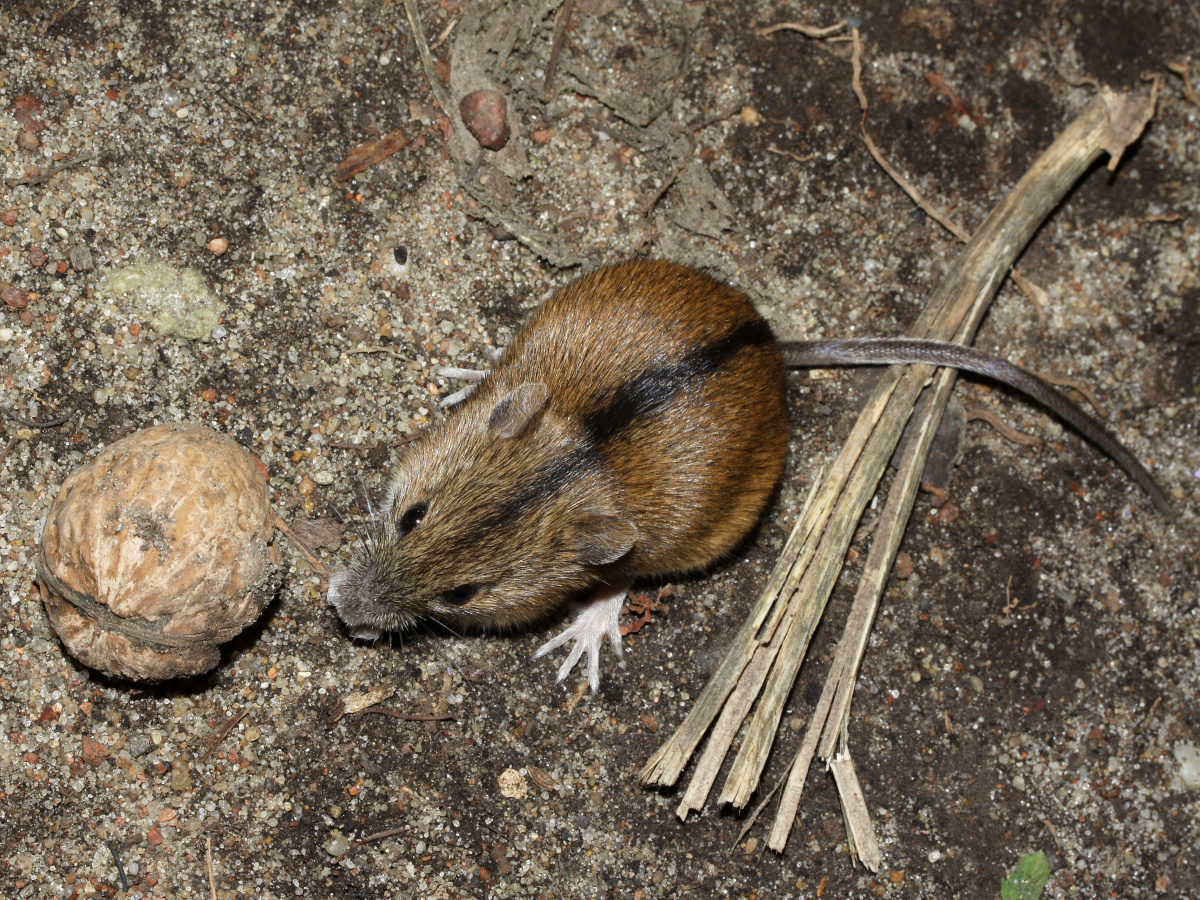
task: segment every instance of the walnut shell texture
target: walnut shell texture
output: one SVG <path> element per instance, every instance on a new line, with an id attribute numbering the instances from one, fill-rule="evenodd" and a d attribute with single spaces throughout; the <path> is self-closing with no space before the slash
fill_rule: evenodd
<path id="1" fill-rule="evenodd" d="M 38 575 L 47 612 L 66 649 L 79 661 L 112 677 L 151 682 L 202 674 L 219 664 L 219 648 L 257 618 L 278 587 L 279 553 L 272 541 L 274 515 L 267 486 L 254 457 L 232 439 L 199 425 L 167 424 L 140 431 L 114 443 L 65 480 L 47 516 L 38 557 Z"/>

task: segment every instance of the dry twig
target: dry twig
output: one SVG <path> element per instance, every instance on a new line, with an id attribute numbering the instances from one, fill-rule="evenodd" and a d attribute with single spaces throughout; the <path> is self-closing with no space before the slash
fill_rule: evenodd
<path id="1" fill-rule="evenodd" d="M 416 6 L 415 0 L 404 0 L 405 11 L 411 28 L 416 46 L 425 74 L 435 98 L 445 115 L 449 118 L 454 110 L 449 92 L 445 85 L 437 75 L 436 68 L 421 23 Z"/>
<path id="2" fill-rule="evenodd" d="M 830 594 L 861 513 L 872 496 L 917 399 L 934 370 L 924 365 L 888 369 L 818 492 L 810 498 L 757 605 L 684 723 L 641 771 L 646 784 L 672 785 L 706 733 L 709 740 L 677 811 L 682 818 L 703 804 L 735 736 L 741 733 L 741 746 L 719 800 L 743 807 L 756 788 L 798 668 Z M 912 333 L 916 336 L 968 343 L 1005 275 L 1038 226 L 1092 162 L 1105 150 L 1117 156 L 1145 121 L 1145 104 L 1104 90 L 1032 167 L 1014 191 L 991 212 L 935 293 Z M 883 861 L 844 735 L 854 683 L 878 603 L 916 494 L 926 455 L 954 382 L 955 372 L 943 369 L 934 376 L 931 399 L 916 425 L 916 435 L 889 493 L 842 640 L 826 685 L 790 772 L 767 846 L 782 850 L 795 817 L 809 765 L 818 753 L 834 774 L 845 813 L 851 850 L 869 868 L 876 871 Z M 861 81 L 861 39 L 853 29 L 854 90 L 865 110 Z M 753 718 L 745 721 L 757 697 Z"/>
<path id="3" fill-rule="evenodd" d="M 454 720 L 450 714 L 407 714 L 387 709 L 375 707 L 368 707 L 353 714 L 359 716 L 367 714 L 378 714 L 407 721 L 422 722 Z"/>
<path id="4" fill-rule="evenodd" d="M 52 420 L 48 420 L 37 422 L 27 420 L 17 415 L 4 407 L 0 407 L 0 411 L 9 419 L 25 427 L 39 430 L 52 428 L 60 426 L 66 423 L 73 415 L 77 407 L 72 406 L 67 412 Z"/>
<path id="5" fill-rule="evenodd" d="M 1200 106 L 1200 97 L 1198 97 L 1190 81 L 1190 67 L 1188 61 L 1179 61 L 1166 64 L 1169 71 L 1177 75 L 1182 79 L 1184 93 L 1188 100 L 1197 106 Z"/>
<path id="6" fill-rule="evenodd" d="M 552 94 L 553 83 L 559 57 L 572 16 L 576 0 L 565 0 L 556 17 L 555 30 L 550 57 L 546 69 L 546 73 L 540 95 L 542 101 L 548 100 Z"/>
<path id="7" fill-rule="evenodd" d="M 10 180 L 10 185 L 24 185 L 33 186 L 43 184 L 61 172 L 90 161 L 96 158 L 96 154 L 88 152 L 79 154 L 71 159 L 53 165 L 41 171 L 36 175 Z"/>
<path id="8" fill-rule="evenodd" d="M 311 567 L 323 578 L 328 579 L 332 573 L 315 555 L 293 531 L 277 512 L 275 518 L 275 525 L 278 530 L 285 535 L 288 539 L 304 557 Z"/>
<path id="9" fill-rule="evenodd" d="M 243 709 L 230 717 L 208 738 L 198 757 L 202 760 L 208 757 L 225 738 L 248 714 L 248 709 Z"/>
<path id="10" fill-rule="evenodd" d="M 340 183 L 346 182 L 359 173 L 377 164 L 407 146 L 410 142 L 404 134 L 397 130 L 388 134 L 380 140 L 360 145 L 351 150 L 337 166 L 333 178 Z"/>
<path id="11" fill-rule="evenodd" d="M 847 24 L 846 20 L 841 20 L 833 25 L 825 27 L 817 27 L 794 22 L 780 23 L 760 30 L 759 35 L 765 37 L 782 30 L 790 30 L 799 32 L 811 38 L 819 39 L 829 37 L 839 33 L 845 29 Z"/>
<path id="12" fill-rule="evenodd" d="M 365 844 L 400 834 L 407 830 L 403 827 L 398 827 L 374 833 L 356 841 L 351 844 L 350 848 L 338 856 L 335 860 L 335 864 L 339 863 L 355 849 Z"/>
<path id="13" fill-rule="evenodd" d="M 206 865 L 211 897 L 211 900 L 218 900 L 215 881 L 211 841 L 211 836 L 206 836 Z"/>

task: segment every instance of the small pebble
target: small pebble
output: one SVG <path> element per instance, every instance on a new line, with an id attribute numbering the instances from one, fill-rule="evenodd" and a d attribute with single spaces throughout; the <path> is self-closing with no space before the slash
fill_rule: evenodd
<path id="1" fill-rule="evenodd" d="M 320 485 L 329 485 L 333 483 L 334 479 L 334 475 L 330 472 L 326 471 L 322 471 L 315 474 L 313 478 L 316 483 Z"/>
<path id="2" fill-rule="evenodd" d="M 14 309 L 25 309 L 28 305 L 29 298 L 27 292 L 11 285 L 0 288 L 0 297 L 7 306 Z"/>
<path id="3" fill-rule="evenodd" d="M 80 242 L 71 246 L 68 251 L 68 260 L 72 268 L 77 271 L 84 272 L 94 270 L 94 263 L 92 255 L 88 247 Z"/>
<path id="4" fill-rule="evenodd" d="M 498 783 L 503 796 L 513 799 L 524 799 L 527 795 L 528 787 L 525 778 L 516 770 L 509 768 L 503 771 L 498 778 Z"/>
<path id="5" fill-rule="evenodd" d="M 22 130 L 18 135 L 17 142 L 20 149 L 29 151 L 36 150 L 40 144 L 36 133 L 26 130 Z"/>
<path id="6" fill-rule="evenodd" d="M 502 149 L 507 143 L 510 135 L 507 120 L 506 100 L 502 94 L 493 90 L 482 90 L 471 93 L 462 99 L 460 106 L 460 112 L 463 121 L 482 147 L 494 151 Z"/>
<path id="7" fill-rule="evenodd" d="M 336 834 L 325 844 L 325 850 L 330 856 L 337 857 L 341 856 L 350 850 L 350 842 L 344 835 Z"/>
<path id="8" fill-rule="evenodd" d="M 148 753 L 152 746 L 150 739 L 145 734 L 135 734 L 129 738 L 126 744 L 126 749 L 133 758 L 139 758 Z"/>
<path id="9" fill-rule="evenodd" d="M 227 251 L 229 244 L 228 240 L 223 237 L 218 237 L 209 241 L 206 245 L 207 249 L 216 256 L 221 256 Z"/>
<path id="10" fill-rule="evenodd" d="M 18 216 L 16 209 L 7 209 L 0 212 L 0 222 L 6 226 L 12 227 L 16 224 Z"/>
<path id="11" fill-rule="evenodd" d="M 31 247 L 28 252 L 29 263 L 36 268 L 40 268 L 46 264 L 48 260 L 48 256 L 45 251 L 37 247 Z"/>

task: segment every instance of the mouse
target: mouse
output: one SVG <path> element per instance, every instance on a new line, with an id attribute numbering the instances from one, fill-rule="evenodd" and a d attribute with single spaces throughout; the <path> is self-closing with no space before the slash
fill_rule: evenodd
<path id="1" fill-rule="evenodd" d="M 599 687 L 599 657 L 605 640 L 621 654 L 618 620 L 628 590 L 635 582 L 702 573 L 732 553 L 762 519 L 783 474 L 789 434 L 785 403 L 785 368 L 922 363 L 968 370 L 1009 384 L 1046 406 L 1121 464 L 1165 514 L 1172 506 L 1150 473 L 1107 430 L 1051 386 L 1022 368 L 964 345 L 903 338 L 851 338 L 781 343 L 745 294 L 693 268 L 664 260 L 643 260 L 603 267 L 570 283 L 532 311 L 494 365 L 460 406 L 406 449 L 394 467 L 381 512 L 353 563 L 330 578 L 327 597 L 354 638 L 377 639 L 384 630 L 404 631 L 425 618 L 472 629 L 505 630 L 530 626 L 573 605 L 576 613 L 570 626 L 536 650 L 537 658 L 571 642 L 556 677 L 561 683 L 586 653 L 589 687 Z"/>

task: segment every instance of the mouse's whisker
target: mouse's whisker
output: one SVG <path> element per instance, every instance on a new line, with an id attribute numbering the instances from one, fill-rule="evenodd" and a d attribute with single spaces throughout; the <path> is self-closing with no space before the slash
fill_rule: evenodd
<path id="1" fill-rule="evenodd" d="M 459 632 L 444 622 L 437 618 L 431 618 L 430 621 L 436 624 L 450 634 L 458 638 L 463 638 L 463 634 Z"/>

